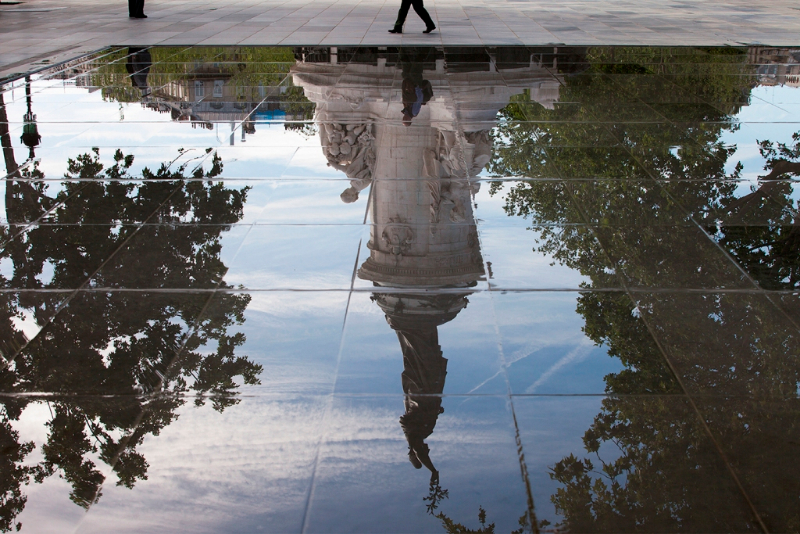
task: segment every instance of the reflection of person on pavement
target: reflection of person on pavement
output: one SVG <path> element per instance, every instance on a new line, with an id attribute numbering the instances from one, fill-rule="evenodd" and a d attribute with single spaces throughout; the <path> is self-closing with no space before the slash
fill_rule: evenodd
<path id="1" fill-rule="evenodd" d="M 426 104 L 433 96 L 432 84 L 429 81 L 422 78 L 423 70 L 423 64 L 419 61 L 403 61 L 402 78 L 403 124 L 410 127 L 412 119 L 418 115 L 421 110 L 421 106 Z"/>
<path id="2" fill-rule="evenodd" d="M 147 96 L 151 93 L 151 89 L 149 88 L 147 79 L 152 63 L 152 59 L 149 50 L 143 48 L 129 47 L 128 52 L 128 56 L 126 64 L 126 69 L 131 79 L 132 85 L 140 90 L 143 96 Z"/>
<path id="3" fill-rule="evenodd" d="M 410 461 L 418 470 L 424 465 L 431 473 L 431 481 L 438 481 L 439 474 L 430 458 L 430 449 L 424 440 L 433 433 L 439 414 L 443 413 L 441 394 L 445 383 L 447 360 L 443 355 L 438 340 L 437 326 L 424 319 L 407 318 L 394 315 L 386 318 L 396 332 L 403 352 L 404 369 L 402 376 L 402 386 L 405 393 L 405 414 L 400 417 L 400 423 L 409 445 L 408 457 Z"/>

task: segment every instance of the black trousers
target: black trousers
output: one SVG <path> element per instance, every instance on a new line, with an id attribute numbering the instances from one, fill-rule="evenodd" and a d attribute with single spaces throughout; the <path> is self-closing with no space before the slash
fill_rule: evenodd
<path id="1" fill-rule="evenodd" d="M 413 7 L 415 11 L 420 17 L 426 25 L 426 28 L 436 27 L 425 7 L 422 0 L 402 0 L 401 6 L 399 11 L 397 20 L 395 24 L 395 28 L 402 28 L 403 25 L 407 17 L 410 7 Z"/>
<path id="2" fill-rule="evenodd" d="M 129 8 L 129 16 L 138 16 L 143 15 L 144 0 L 128 0 Z"/>

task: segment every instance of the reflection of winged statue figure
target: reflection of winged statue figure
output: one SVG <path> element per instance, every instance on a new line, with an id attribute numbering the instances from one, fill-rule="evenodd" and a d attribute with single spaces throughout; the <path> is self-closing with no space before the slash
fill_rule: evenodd
<path id="1" fill-rule="evenodd" d="M 433 432 L 439 416 L 443 412 L 442 403 L 448 360 L 444 357 L 438 341 L 438 327 L 454 319 L 467 303 L 466 295 L 461 293 L 432 295 L 408 294 L 375 294 L 373 298 L 386 313 L 386 320 L 398 336 L 403 356 L 402 388 L 405 394 L 405 412 L 399 420 L 409 446 L 408 454 L 410 462 L 419 470 L 423 465 L 430 471 L 432 484 L 438 482 L 439 474 L 430 457 L 430 447 L 424 442 Z"/>
<path id="2" fill-rule="evenodd" d="M 438 341 L 437 327 L 395 318 L 389 320 L 390 325 L 396 330 L 403 354 L 404 368 L 402 375 L 402 386 L 405 393 L 405 414 L 399 419 L 409 445 L 409 459 L 418 470 L 423 465 L 431 471 L 433 477 L 439 477 L 429 455 L 429 447 L 424 441 L 434 430 L 439 414 L 443 412 L 441 396 L 445 382 L 447 359 L 443 357 Z"/>

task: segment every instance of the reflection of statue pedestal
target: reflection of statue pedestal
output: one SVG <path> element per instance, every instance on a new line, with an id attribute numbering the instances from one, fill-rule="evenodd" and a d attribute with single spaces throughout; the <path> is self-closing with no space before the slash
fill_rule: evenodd
<path id="1" fill-rule="evenodd" d="M 373 226 L 369 243 L 370 256 L 358 271 L 358 277 L 381 284 L 436 287 L 465 284 L 477 280 L 483 273 L 476 228 L 473 221 L 469 181 L 465 178 L 457 179 L 426 176 L 425 154 L 431 155 L 440 140 L 439 130 L 423 123 L 407 127 L 397 124 L 384 124 L 382 130 L 383 138 L 393 142 L 377 146 L 373 187 L 370 204 Z"/>
<path id="2" fill-rule="evenodd" d="M 475 71 L 447 73 L 442 69 L 424 70 L 416 63 L 422 78 L 430 83 L 433 93 L 409 126 L 403 125 L 402 67 L 361 64 L 299 63 L 292 70 L 295 84 L 303 87 L 306 96 L 316 104 L 316 120 L 320 125 L 322 149 L 331 164 L 344 171 L 351 180 L 351 189 L 364 190 L 371 182 L 370 210 L 373 226 L 369 243 L 370 256 L 358 271 L 358 277 L 384 286 L 417 287 L 472 286 L 484 273 L 470 198 L 480 185 L 474 180 L 492 156 L 489 129 L 494 126 L 498 112 L 513 96 L 533 87 L 546 101 L 542 104 L 551 106 L 560 81 L 544 69 L 535 65 L 498 72 L 493 65 L 476 65 Z M 342 141 L 353 128 L 369 130 L 369 141 L 351 136 L 346 147 Z M 354 201 L 355 195 L 351 192 L 345 201 Z"/>

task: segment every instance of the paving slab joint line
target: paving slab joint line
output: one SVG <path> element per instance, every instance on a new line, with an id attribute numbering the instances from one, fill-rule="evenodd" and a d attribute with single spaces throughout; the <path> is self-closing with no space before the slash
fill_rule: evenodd
<path id="1" fill-rule="evenodd" d="M 313 500 L 319 464 L 322 451 L 327 435 L 326 428 L 326 424 L 333 409 L 333 405 L 335 398 L 336 384 L 338 380 L 345 340 L 345 334 L 346 326 L 349 314 L 349 308 L 353 292 L 363 239 L 359 239 L 354 266 L 351 277 L 350 288 L 347 299 L 344 316 L 341 328 L 340 341 L 331 390 L 322 417 L 320 433 L 316 448 L 316 453 L 314 457 L 311 477 L 308 490 L 306 496 L 303 516 L 300 530 L 301 534 L 307 533 L 309 522 L 309 516 Z"/>

